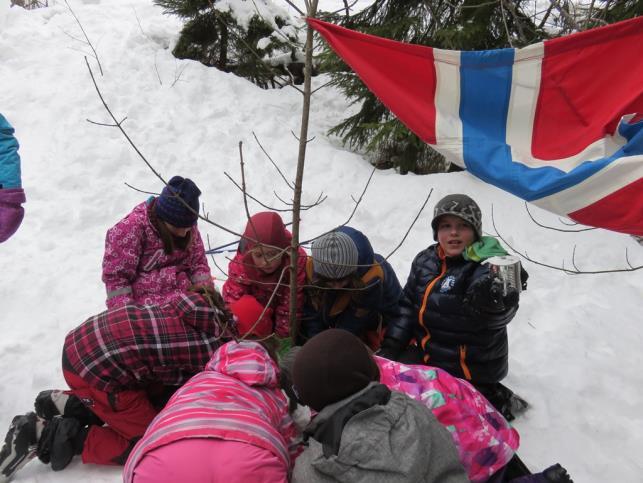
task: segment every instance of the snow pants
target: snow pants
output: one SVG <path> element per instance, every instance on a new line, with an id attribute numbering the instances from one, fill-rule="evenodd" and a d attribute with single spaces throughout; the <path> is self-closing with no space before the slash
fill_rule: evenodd
<path id="1" fill-rule="evenodd" d="M 233 483 L 288 483 L 288 469 L 284 463 L 270 451 L 247 443 L 213 438 L 191 438 L 176 441 L 154 449 L 147 453 L 133 471 L 133 483 L 165 483 L 188 482 Z"/>
<path id="2" fill-rule="evenodd" d="M 69 393 L 75 396 L 94 414 L 107 425 L 90 425 L 81 455 L 83 463 L 91 463 L 107 465 L 123 465 L 135 443 L 144 433 L 147 427 L 158 412 L 151 403 L 146 392 L 142 390 L 126 390 L 113 393 L 109 393 L 92 388 L 79 376 L 73 372 L 64 369 L 63 374 L 70 389 Z"/>

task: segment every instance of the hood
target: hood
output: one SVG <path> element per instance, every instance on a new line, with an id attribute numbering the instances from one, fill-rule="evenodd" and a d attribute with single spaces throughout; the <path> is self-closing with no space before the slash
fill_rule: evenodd
<path id="1" fill-rule="evenodd" d="M 374 252 L 371 244 L 367 237 L 360 231 L 348 226 L 341 226 L 336 231 L 345 233 L 353 240 L 358 250 L 358 267 L 357 274 L 361 276 L 368 271 L 370 265 L 374 264 Z"/>
<path id="2" fill-rule="evenodd" d="M 427 462 L 415 457 L 418 453 L 416 445 L 429 443 L 423 437 L 416 435 L 417 423 L 409 414 L 407 397 L 398 393 L 391 393 L 391 398 L 388 404 L 374 406 L 354 416 L 349 421 L 344 428 L 339 454 L 328 457 L 324 457 L 322 444 L 313 439 L 309 439 L 310 463 L 320 474 L 341 481 L 348 481 L 347 474 L 351 475 L 350 481 L 386 481 L 392 483 L 398 483 L 414 481 L 425 481 L 423 477 L 427 470 Z"/>
<path id="3" fill-rule="evenodd" d="M 242 240 L 239 246 L 239 252 L 244 253 L 256 246 L 258 241 L 261 244 L 274 246 L 282 249 L 288 247 L 291 241 L 291 235 L 287 230 L 280 215 L 274 212 L 261 212 L 252 216 L 249 220 L 244 231 Z"/>
<path id="4" fill-rule="evenodd" d="M 276 362 L 271 358 L 267 351 L 260 343 L 248 340 L 237 342 L 232 341 L 225 344 L 216 351 L 206 366 L 206 371 L 214 371 L 234 378 L 250 386 L 278 387 L 278 370 Z"/>

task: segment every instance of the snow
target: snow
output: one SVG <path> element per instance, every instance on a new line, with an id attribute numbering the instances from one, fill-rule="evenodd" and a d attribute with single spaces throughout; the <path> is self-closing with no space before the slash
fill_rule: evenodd
<path id="1" fill-rule="evenodd" d="M 116 128 L 93 125 L 86 121 L 110 122 L 93 86 L 83 56 L 89 53 L 76 22 L 60 0 L 47 8 L 27 11 L 0 0 L 0 110 L 16 128 L 23 164 L 23 184 L 27 194 L 26 217 L 19 231 L 0 247 L 0 428 L 3 435 L 13 416 L 31 410 L 35 394 L 46 388 L 64 387 L 59 361 L 64 335 L 89 316 L 104 310 L 104 287 L 100 279 L 104 233 L 146 195 L 124 185 L 158 193 L 163 187 Z M 193 178 L 202 189 L 205 208 L 212 220 L 239 233 L 246 220 L 239 191 L 224 177 L 224 171 L 240 179 L 238 143 L 242 140 L 249 192 L 270 205 L 282 206 L 272 191 L 287 199 L 291 193 L 253 139 L 253 132 L 291 180 L 294 176 L 298 147 L 292 132 L 299 133 L 302 98 L 295 89 L 263 90 L 242 79 L 193 62 L 174 59 L 170 52 L 181 26 L 179 19 L 167 16 L 149 0 L 78 0 L 70 2 L 96 49 L 104 71 L 101 78 L 94 58 L 88 60 L 105 98 L 138 148 L 166 179 L 177 173 Z M 535 470 L 561 461 L 577 482 L 640 482 L 643 462 L 643 419 L 641 408 L 643 326 L 640 317 L 643 294 L 643 272 L 573 276 L 525 262 L 531 277 L 517 316 L 510 325 L 510 374 L 504 382 L 532 403 L 533 408 L 514 423 L 522 437 L 520 456 Z M 633 266 L 643 264 L 643 250 L 630 236 L 598 230 L 580 233 L 561 233 L 537 227 L 528 216 L 521 201 L 464 173 L 403 177 L 390 170 L 377 172 L 351 224 L 367 233 L 377 251 L 387 255 L 399 243 L 430 189 L 433 196 L 404 245 L 389 259 L 404 282 L 413 256 L 432 241 L 429 225 L 433 203 L 448 193 L 461 192 L 472 194 L 483 210 L 485 231 L 493 233 L 490 213 L 493 204 L 497 227 L 509 243 L 539 260 L 569 267 L 574 245 L 578 267 L 588 270 L 626 267 L 625 249 Z M 312 203 L 321 191 L 329 197 L 321 206 L 303 213 L 303 239 L 310 238 L 345 221 L 371 170 L 368 163 L 325 133 L 353 108 L 336 92 L 327 87 L 314 94 L 312 110 L 304 183 L 304 202 Z M 16 475 L 15 482 L 120 482 L 120 468 L 83 465 L 77 459 L 63 472 L 57 473 L 34 461 Z M 234 240 L 234 236 L 200 222 L 213 247 Z M 534 207 L 531 211 L 540 222 L 562 227 L 557 218 Z M 229 254 L 217 255 L 217 263 L 225 268 Z M 211 263 L 212 272 L 223 281 L 224 275 Z M 314 78 L 317 87 L 328 79 Z M 251 211 L 263 210 L 251 201 Z"/>

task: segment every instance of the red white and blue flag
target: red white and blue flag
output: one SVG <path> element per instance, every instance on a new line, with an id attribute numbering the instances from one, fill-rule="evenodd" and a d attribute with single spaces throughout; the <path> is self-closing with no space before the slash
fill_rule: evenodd
<path id="1" fill-rule="evenodd" d="M 517 49 L 504 49 L 485 51 L 451 51 L 404 43 L 360 33 L 314 19 L 307 20 L 385 105 L 411 130 L 451 161 L 483 180 L 550 211 L 584 224 L 641 236 L 643 230 L 643 16 L 634 19 Z"/>

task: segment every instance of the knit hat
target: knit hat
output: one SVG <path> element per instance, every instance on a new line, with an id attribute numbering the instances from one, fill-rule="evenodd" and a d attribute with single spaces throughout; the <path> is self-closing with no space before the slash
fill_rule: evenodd
<path id="1" fill-rule="evenodd" d="M 433 237 L 437 242 L 437 237 L 438 219 L 444 215 L 452 215 L 462 219 L 471 225 L 478 239 L 482 237 L 482 217 L 480 208 L 474 200 L 468 196 L 463 194 L 452 194 L 443 198 L 435 205 L 433 218 L 431 224 L 433 231 Z"/>
<path id="2" fill-rule="evenodd" d="M 359 253 L 356 245 L 352 238 L 347 234 L 339 231 L 333 231 L 313 241 L 311 249 L 313 261 L 313 267 L 314 273 L 327 279 L 341 279 L 350 275 L 356 271 Z"/>
<path id="3" fill-rule="evenodd" d="M 255 297 L 246 294 L 230 304 L 229 307 L 236 320 L 238 333 L 241 336 L 251 335 L 263 338 L 272 334 L 272 308 L 266 309 L 264 315 L 259 319 L 265 307 L 259 303 Z"/>
<path id="4" fill-rule="evenodd" d="M 174 176 L 163 189 L 155 204 L 155 209 L 157 217 L 161 220 L 179 228 L 187 228 L 193 226 L 198 219 L 200 190 L 192 180 L 178 176 Z M 192 211 L 180 201 L 182 198 L 193 211 Z"/>
<path id="5" fill-rule="evenodd" d="M 259 212 L 252 216 L 248 221 L 244 231 L 242 240 L 243 246 L 241 252 L 249 251 L 259 243 L 283 249 L 288 247 L 291 242 L 291 235 L 287 230 L 281 217 L 278 213 L 272 212 Z"/>
<path id="6" fill-rule="evenodd" d="M 379 369 L 368 350 L 361 340 L 351 333 L 342 329 L 328 329 L 311 338 L 296 355 L 292 374 L 294 387 L 301 401 L 316 411 L 320 411 L 325 407 L 358 392 L 364 388 L 371 382 L 379 380 Z"/>

